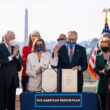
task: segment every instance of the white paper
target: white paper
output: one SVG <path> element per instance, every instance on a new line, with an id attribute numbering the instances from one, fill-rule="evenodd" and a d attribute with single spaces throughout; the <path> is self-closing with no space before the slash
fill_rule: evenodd
<path id="1" fill-rule="evenodd" d="M 57 73 L 52 69 L 46 69 L 42 74 L 42 87 L 45 92 L 54 92 L 52 91 L 56 90 L 57 86 Z"/>
<path id="2" fill-rule="evenodd" d="M 77 92 L 77 70 L 74 70 L 74 71 L 71 69 L 62 69 L 62 92 Z"/>

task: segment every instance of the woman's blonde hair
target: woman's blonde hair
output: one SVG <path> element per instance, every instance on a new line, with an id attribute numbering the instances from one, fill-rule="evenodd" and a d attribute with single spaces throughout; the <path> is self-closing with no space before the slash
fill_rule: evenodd
<path id="1" fill-rule="evenodd" d="M 34 31 L 30 33 L 27 45 L 30 46 L 32 46 L 32 42 L 31 38 L 34 33 L 37 33 L 37 37 L 41 38 L 39 31 L 34 30 Z"/>
<path id="2" fill-rule="evenodd" d="M 110 49 L 110 37 L 109 39 L 107 35 L 107 37 L 105 36 L 101 38 L 99 42 L 99 49 L 101 49 L 101 44 L 103 43 L 107 43 Z"/>
<path id="3" fill-rule="evenodd" d="M 40 41 L 43 43 L 43 50 L 41 51 L 46 52 L 46 47 L 45 43 L 43 39 L 36 39 L 33 44 L 32 47 L 32 52 L 35 53 L 36 52 L 35 47 L 36 43 Z"/>

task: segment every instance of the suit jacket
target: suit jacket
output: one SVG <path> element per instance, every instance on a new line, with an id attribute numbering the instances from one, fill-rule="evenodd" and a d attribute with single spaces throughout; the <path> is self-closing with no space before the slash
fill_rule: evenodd
<path id="1" fill-rule="evenodd" d="M 81 66 L 81 71 L 78 70 L 78 88 L 82 87 L 83 83 L 83 71 L 87 69 L 87 59 L 86 52 L 85 48 L 77 44 L 76 43 L 74 53 L 72 57 L 72 61 L 70 62 L 68 55 L 68 50 L 67 46 L 62 46 L 59 51 L 58 56 L 59 61 L 58 62 L 58 68 L 68 69 L 72 69 L 72 67 L 77 66 Z"/>
<path id="2" fill-rule="evenodd" d="M 21 57 L 19 53 L 19 57 L 18 60 L 15 56 L 12 61 L 9 61 L 8 56 L 9 58 L 10 54 L 8 50 L 8 49 L 4 43 L 0 43 L 0 60 L 1 68 L 0 68 L 3 73 L 4 76 L 6 80 L 7 86 L 10 87 L 13 82 L 14 85 L 16 89 L 19 85 L 18 71 L 22 70 L 21 69 L 21 68 L 23 62 Z"/>
<path id="3" fill-rule="evenodd" d="M 107 88 L 108 82 L 109 74 L 100 74 L 100 71 L 104 69 L 106 64 L 105 65 L 104 59 L 104 57 L 101 51 L 100 53 L 96 55 L 95 66 L 94 65 L 94 70 L 97 74 L 97 88 L 96 89 L 98 93 L 106 93 L 107 92 Z"/>

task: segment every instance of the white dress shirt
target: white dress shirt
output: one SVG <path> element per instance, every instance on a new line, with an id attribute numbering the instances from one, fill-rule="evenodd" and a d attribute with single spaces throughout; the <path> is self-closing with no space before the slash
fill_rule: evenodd
<path id="1" fill-rule="evenodd" d="M 57 66 L 58 62 L 58 57 L 56 57 L 52 58 L 50 54 L 47 52 L 43 52 L 41 56 L 40 63 L 36 53 L 32 53 L 28 55 L 26 67 L 26 72 L 29 76 L 28 89 L 30 91 L 41 91 L 41 74 L 37 74 L 36 76 L 36 73 L 39 69 L 41 67 L 48 68 L 50 63 L 52 66 Z"/>

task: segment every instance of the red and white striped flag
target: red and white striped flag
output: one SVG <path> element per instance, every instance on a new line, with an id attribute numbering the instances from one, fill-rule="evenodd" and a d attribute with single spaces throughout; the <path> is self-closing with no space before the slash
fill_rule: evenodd
<path id="1" fill-rule="evenodd" d="M 94 70 L 94 65 L 95 61 L 98 48 L 97 46 L 96 46 L 91 56 L 88 66 L 88 70 L 92 77 L 96 80 L 97 79 L 97 75 Z"/>

